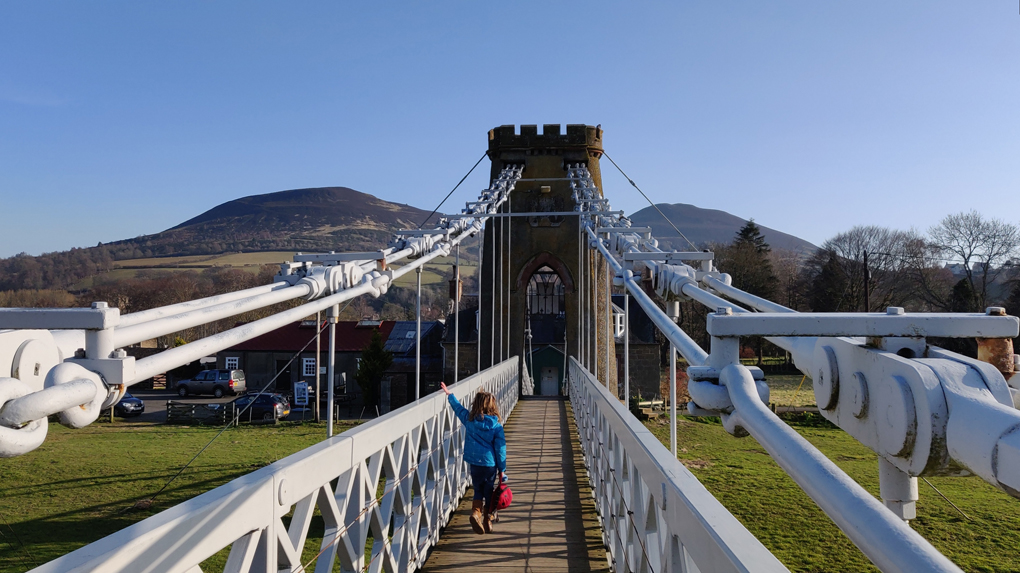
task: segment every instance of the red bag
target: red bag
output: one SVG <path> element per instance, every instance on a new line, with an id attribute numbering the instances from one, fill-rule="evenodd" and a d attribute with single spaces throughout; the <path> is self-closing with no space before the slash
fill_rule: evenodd
<path id="1" fill-rule="evenodd" d="M 494 490 L 490 502 L 489 513 L 505 509 L 510 506 L 513 498 L 512 492 L 509 486 L 504 483 L 499 483 Z"/>

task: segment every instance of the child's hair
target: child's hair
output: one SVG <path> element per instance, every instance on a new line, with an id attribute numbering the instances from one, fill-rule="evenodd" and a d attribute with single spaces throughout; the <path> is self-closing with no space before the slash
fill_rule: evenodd
<path id="1" fill-rule="evenodd" d="M 486 415 L 493 415 L 499 420 L 499 414 L 496 399 L 492 394 L 485 391 L 479 390 L 474 399 L 469 414 L 469 420 L 473 421 L 476 419 L 480 420 Z"/>

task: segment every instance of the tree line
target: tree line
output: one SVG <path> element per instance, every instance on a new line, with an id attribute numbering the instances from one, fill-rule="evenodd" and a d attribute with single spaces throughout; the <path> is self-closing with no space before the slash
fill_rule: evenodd
<path id="1" fill-rule="evenodd" d="M 173 270 L 151 269 L 137 271 L 132 278 L 110 278 L 103 275 L 96 276 L 92 287 L 76 293 L 58 289 L 32 289 L 0 290 L 0 307 L 63 308 L 88 306 L 94 301 L 104 301 L 120 309 L 122 315 L 250 288 L 271 283 L 280 268 L 276 265 L 263 265 L 255 272 L 235 268 L 213 267 L 201 270 Z M 413 320 L 415 316 L 416 296 L 414 288 L 393 287 L 382 297 L 360 296 L 342 305 L 341 320 L 359 320 L 366 318 L 381 320 Z M 208 336 L 233 327 L 240 322 L 249 322 L 295 306 L 306 301 L 298 299 L 170 334 L 157 339 L 158 347 L 170 347 Z M 427 321 L 445 318 L 449 310 L 446 279 L 440 283 L 422 285 L 422 318 Z M 452 271 L 436 269 L 445 279 L 452 278 Z"/>
<path id="2" fill-rule="evenodd" d="M 1020 229 L 1017 225 L 971 212 L 948 215 L 924 234 L 915 230 L 904 231 L 875 226 L 856 226 L 825 241 L 817 251 L 805 258 L 782 252 L 774 253 L 767 249 L 759 255 L 761 274 L 772 275 L 763 283 L 748 283 L 749 291 L 784 303 L 794 309 L 821 312 L 840 312 L 881 311 L 890 306 L 902 306 L 909 312 L 983 312 L 988 306 L 1006 306 L 1016 312 L 1020 292 L 1019 285 Z M 719 266 L 724 272 L 727 266 L 740 268 L 731 253 L 747 249 L 739 238 L 722 249 Z"/>
<path id="3" fill-rule="evenodd" d="M 1010 315 L 1020 315 L 1020 229 L 1017 225 L 971 211 L 947 216 L 925 232 L 899 230 L 870 225 L 853 227 L 828 239 L 815 252 L 807 254 L 771 249 L 753 219 L 743 226 L 729 244 L 708 246 L 715 252 L 717 268 L 731 275 L 735 287 L 799 311 L 826 312 L 880 312 L 890 306 L 904 307 L 908 312 L 983 312 L 988 306 L 1004 306 Z M 703 320 L 707 310 L 689 301 L 683 305 L 682 327 L 703 343 L 709 343 Z M 971 353 L 972 341 L 937 341 L 958 351 Z M 758 346 L 758 354 L 770 349 L 759 340 L 751 340 L 749 346 Z"/>

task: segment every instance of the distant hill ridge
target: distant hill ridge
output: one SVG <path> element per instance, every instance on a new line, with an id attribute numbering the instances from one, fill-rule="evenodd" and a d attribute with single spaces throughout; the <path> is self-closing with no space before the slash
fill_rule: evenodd
<path id="1" fill-rule="evenodd" d="M 686 236 L 701 249 L 711 243 L 725 244 L 733 240 L 737 232 L 748 221 L 724 211 L 700 208 L 693 205 L 680 203 L 673 204 L 661 203 L 656 205 L 681 231 Z M 652 233 L 662 244 L 678 250 L 691 248 L 662 217 L 653 207 L 647 207 L 632 214 L 630 218 L 635 226 L 647 226 L 652 228 Z M 814 251 L 818 248 L 811 243 L 800 238 L 762 225 L 757 223 L 768 245 L 776 249 L 783 249 L 806 254 Z"/>
<path id="2" fill-rule="evenodd" d="M 299 221 L 298 225 L 307 229 L 323 227 L 376 228 L 387 231 L 393 224 L 408 225 L 413 221 L 415 226 L 429 213 L 408 205 L 389 202 L 368 194 L 344 187 L 325 187 L 290 190 L 244 197 L 221 204 L 168 230 L 168 232 L 206 223 L 218 223 L 226 219 L 243 219 L 255 217 L 263 224 L 274 222 L 289 226 L 294 223 L 295 216 Z"/>
<path id="3" fill-rule="evenodd" d="M 291 190 L 245 197 L 224 203 L 159 234 L 138 238 L 154 244 L 176 245 L 174 254 L 202 254 L 218 252 L 214 246 L 222 246 L 221 251 L 256 250 L 356 250 L 366 248 L 378 248 L 379 243 L 388 241 L 393 230 L 419 224 L 429 213 L 405 204 L 392 203 L 346 187 L 325 187 Z"/>
<path id="4" fill-rule="evenodd" d="M 408 205 L 392 203 L 344 186 L 291 190 L 245 197 L 224 203 L 165 231 L 85 248 L 79 248 L 36 256 L 20 255 L 0 260 L 0 290 L 56 288 L 68 289 L 86 279 L 114 269 L 114 262 L 152 257 L 210 255 L 237 252 L 270 251 L 307 251 L 311 252 L 376 250 L 388 244 L 394 230 L 418 226 L 429 213 Z"/>
<path id="5" fill-rule="evenodd" d="M 68 288 L 89 277 L 112 270 L 115 261 L 168 256 L 214 255 L 233 252 L 274 251 L 304 251 L 311 252 L 376 250 L 386 245 L 396 229 L 416 228 L 430 213 L 405 204 L 394 203 L 345 187 L 324 187 L 291 190 L 245 197 L 226 202 L 162 232 L 90 247 L 32 257 L 23 255 L 0 260 L 0 290 L 55 288 Z M 685 204 L 659 204 L 660 208 L 699 248 L 711 242 L 728 243 L 746 221 L 723 211 L 704 209 Z M 632 214 L 634 225 L 651 227 L 664 246 L 683 250 L 687 245 L 654 209 L 646 208 Z M 762 233 L 772 247 L 803 252 L 814 251 L 815 246 L 799 238 L 762 226 Z"/>

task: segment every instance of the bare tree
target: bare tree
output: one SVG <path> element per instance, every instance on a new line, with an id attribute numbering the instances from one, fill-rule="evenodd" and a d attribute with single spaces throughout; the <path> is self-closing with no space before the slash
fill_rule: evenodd
<path id="1" fill-rule="evenodd" d="M 922 311 L 946 311 L 950 310 L 954 280 L 953 274 L 943 263 L 939 248 L 933 246 L 929 240 L 912 229 L 907 234 L 903 245 L 904 273 L 910 283 L 916 306 L 913 310 Z"/>
<path id="2" fill-rule="evenodd" d="M 977 309 L 985 308 L 989 303 L 989 286 L 997 281 L 1004 271 L 1009 269 L 1020 248 L 1020 230 L 1016 225 L 992 218 L 987 219 L 975 211 L 946 216 L 940 223 L 929 230 L 930 246 L 945 258 L 962 263 L 965 276 L 974 294 Z"/>
<path id="3" fill-rule="evenodd" d="M 805 266 L 805 275 L 811 291 L 812 307 L 841 311 L 865 311 L 865 279 L 870 293 L 870 307 L 875 308 L 904 305 L 911 297 L 911 292 L 900 271 L 903 265 L 905 244 L 908 238 L 907 233 L 876 226 L 856 226 L 827 240 Z M 865 266 L 865 253 L 869 255 Z"/>
<path id="4" fill-rule="evenodd" d="M 781 249 L 773 249 L 769 254 L 769 259 L 778 283 L 775 292 L 774 301 L 794 310 L 805 310 L 805 303 L 801 279 L 801 275 L 804 262 L 804 256 L 796 251 Z"/>

